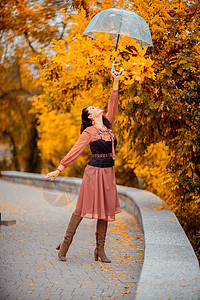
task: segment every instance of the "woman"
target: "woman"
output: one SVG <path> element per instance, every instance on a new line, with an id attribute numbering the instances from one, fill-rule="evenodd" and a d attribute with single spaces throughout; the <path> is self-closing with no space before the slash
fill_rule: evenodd
<path id="1" fill-rule="evenodd" d="M 119 77 L 118 72 L 114 71 L 110 73 L 114 79 L 113 85 L 113 89 L 110 96 L 108 104 L 108 111 L 105 117 L 103 115 L 103 111 L 97 107 L 90 106 L 83 109 L 82 114 L 81 134 L 78 140 L 65 157 L 61 160 L 57 170 L 48 174 L 44 178 L 53 177 L 52 181 L 58 177 L 60 173 L 68 166 L 72 164 L 76 161 L 88 144 L 90 145 L 92 156 L 85 169 L 79 195 L 75 210 L 72 215 L 63 240 L 56 249 L 59 250 L 58 256 L 62 261 L 66 261 L 66 254 L 71 243 L 77 228 L 83 217 L 93 219 L 97 219 L 96 234 L 96 247 L 94 253 L 95 262 L 100 257 L 102 262 L 110 263 L 111 262 L 107 257 L 104 250 L 108 221 L 115 221 L 115 214 L 122 212 L 121 211 L 116 186 L 114 167 L 115 153 L 115 149 L 117 141 L 111 129 L 114 122 L 118 107 L 118 93 Z"/>

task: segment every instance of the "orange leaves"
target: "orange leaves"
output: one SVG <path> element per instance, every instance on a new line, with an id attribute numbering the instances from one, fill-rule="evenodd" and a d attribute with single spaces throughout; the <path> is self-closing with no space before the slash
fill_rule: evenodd
<path id="1" fill-rule="evenodd" d="M 118 256 L 126 258 L 131 258 L 131 259 L 135 256 L 131 255 L 127 254 L 129 253 L 125 253 Z"/>
<path id="2" fill-rule="evenodd" d="M 124 80 L 124 84 L 129 85 L 133 84 L 136 81 L 143 82 L 146 77 L 150 78 L 155 79 L 155 75 L 152 67 L 153 61 L 149 58 L 146 59 L 145 57 L 137 55 L 139 56 L 135 57 L 131 56 L 129 60 L 127 62 L 123 62 L 123 67 L 125 70 L 124 74 L 122 75 L 122 79 L 126 79 Z"/>
<path id="3" fill-rule="evenodd" d="M 145 58 L 147 48 L 142 49 L 139 44 L 133 42 L 136 49 L 132 51 L 126 50 L 129 41 L 126 39 L 122 40 L 116 55 L 114 48 L 115 44 L 110 39 L 109 34 L 98 34 L 95 40 L 77 33 L 76 37 L 70 43 L 68 48 L 66 48 L 67 39 L 62 41 L 58 41 L 52 40 L 52 45 L 49 50 L 55 53 L 50 59 L 50 55 L 43 50 L 40 55 L 44 55 L 44 59 L 40 58 L 40 61 L 45 62 L 46 68 L 41 71 L 41 84 L 45 87 L 44 91 L 48 96 L 50 92 L 51 94 L 56 95 L 56 99 L 62 98 L 60 92 L 64 86 L 67 87 L 73 87 L 79 84 L 83 84 L 83 79 L 87 78 L 94 82 L 98 80 L 98 76 L 102 80 L 106 74 L 110 72 L 113 58 L 116 57 L 116 64 L 115 69 L 119 65 L 123 66 L 124 70 L 125 70 L 121 78 L 125 85 L 130 85 L 137 81 L 142 82 L 147 77 L 155 79 L 155 77 L 152 66 L 153 62 L 150 58 Z M 124 59 L 120 54 L 127 55 L 128 59 Z M 51 60 L 48 63 L 46 57 Z M 65 88 L 67 95 L 69 90 Z"/>
<path id="4" fill-rule="evenodd" d="M 131 293 L 131 291 L 127 289 L 121 294 L 126 295 L 127 295 Z"/>
<path id="5" fill-rule="evenodd" d="M 164 202 L 163 203 L 163 204 L 159 206 L 156 207 L 156 209 L 165 209 L 167 204 Z"/>

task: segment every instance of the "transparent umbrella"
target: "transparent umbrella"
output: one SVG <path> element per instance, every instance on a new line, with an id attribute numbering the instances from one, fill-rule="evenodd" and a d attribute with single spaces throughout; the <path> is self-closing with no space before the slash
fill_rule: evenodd
<path id="1" fill-rule="evenodd" d="M 147 24 L 144 19 L 135 13 L 134 12 L 125 10 L 125 3 L 122 9 L 112 8 L 102 11 L 95 15 L 87 26 L 83 34 L 87 35 L 93 38 L 96 38 L 94 32 L 108 33 L 116 35 L 117 40 L 116 41 L 116 45 L 115 49 L 116 51 L 118 46 L 120 35 L 132 37 L 135 40 L 142 46 L 140 47 L 149 46 L 153 46 L 151 35 L 149 28 Z M 115 60 L 114 58 L 112 66 L 112 71 L 114 67 Z"/>

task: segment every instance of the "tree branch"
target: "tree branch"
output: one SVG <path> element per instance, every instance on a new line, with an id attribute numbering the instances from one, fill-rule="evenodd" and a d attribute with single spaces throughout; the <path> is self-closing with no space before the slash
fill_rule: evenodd
<path id="1" fill-rule="evenodd" d="M 31 96 L 35 95 L 34 94 L 28 91 L 22 87 L 18 88 L 20 89 L 13 89 L 7 92 L 3 93 L 0 97 L 0 99 L 3 99 L 7 96 L 14 93 L 22 91 L 28 95 Z"/>
<path id="2" fill-rule="evenodd" d="M 63 26 L 61 34 L 59 39 L 62 39 L 65 31 L 66 25 L 63 21 L 62 25 L 63 23 Z"/>
<path id="3" fill-rule="evenodd" d="M 25 30 L 24 35 L 31 49 L 34 53 L 38 53 L 37 52 L 32 45 L 29 39 L 29 37 L 27 31 L 26 32 Z"/>

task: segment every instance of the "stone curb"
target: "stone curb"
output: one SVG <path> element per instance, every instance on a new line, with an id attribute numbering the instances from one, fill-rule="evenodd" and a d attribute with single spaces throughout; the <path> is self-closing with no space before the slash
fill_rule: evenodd
<path id="1" fill-rule="evenodd" d="M 136 300 L 176 299 L 195 300 L 200 299 L 200 276 L 199 263 L 192 247 L 185 233 L 175 215 L 167 206 L 163 209 L 156 208 L 165 202 L 157 196 L 147 191 L 118 185 L 117 187 L 120 201 L 121 207 L 134 215 L 138 222 L 139 226 L 144 233 L 145 241 L 145 253 L 143 265 L 137 289 L 137 293 Z M 43 175 L 39 174 L 28 173 L 12 171 L 1 171 L 1 175 L 2 179 L 12 181 L 19 183 L 23 183 L 45 188 L 51 188 L 51 181 L 48 179 L 43 179 Z M 64 191 L 66 187 L 70 188 L 72 193 L 78 193 L 83 179 L 78 178 L 68 178 L 58 177 L 54 182 L 54 188 Z"/>
<path id="2" fill-rule="evenodd" d="M 8 226 L 16 224 L 16 220 L 14 219 L 7 219 L 1 220 L 1 211 L 0 213 L 0 225 L 4 225 Z"/>

